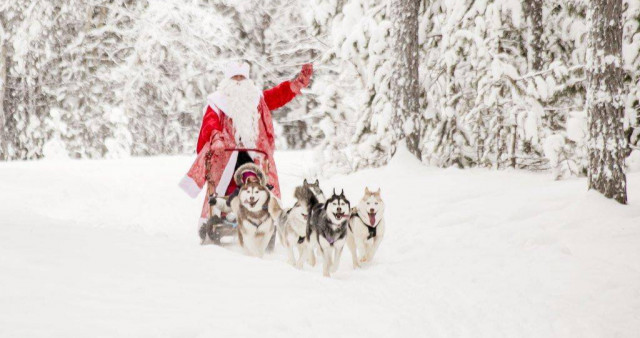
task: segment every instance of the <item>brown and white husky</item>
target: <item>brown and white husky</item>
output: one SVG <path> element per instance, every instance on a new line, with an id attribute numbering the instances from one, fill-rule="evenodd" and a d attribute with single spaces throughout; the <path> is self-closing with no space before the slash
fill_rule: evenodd
<path id="1" fill-rule="evenodd" d="M 237 170 L 234 178 L 240 187 L 237 195 L 230 196 L 228 201 L 222 198 L 215 203 L 216 207 L 220 207 L 220 211 L 227 212 L 231 211 L 235 215 L 238 226 L 238 241 L 240 245 L 248 255 L 262 257 L 275 231 L 275 220 L 279 217 L 282 212 L 277 198 L 271 193 L 267 186 L 265 177 L 260 168 L 252 164 L 244 164 Z M 256 179 L 243 180 L 242 173 L 247 171 L 257 172 Z"/>
<path id="2" fill-rule="evenodd" d="M 384 236 L 385 230 L 384 210 L 385 206 L 384 202 L 381 197 L 380 188 L 376 192 L 372 192 L 366 187 L 364 195 L 356 207 L 352 209 L 349 224 L 349 231 L 347 237 L 347 245 L 351 251 L 354 269 L 361 264 L 372 260 Z"/>

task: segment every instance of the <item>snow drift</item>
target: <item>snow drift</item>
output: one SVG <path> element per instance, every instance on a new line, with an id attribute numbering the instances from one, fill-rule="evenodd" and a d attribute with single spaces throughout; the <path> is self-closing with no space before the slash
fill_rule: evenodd
<path id="1" fill-rule="evenodd" d="M 286 264 L 285 253 L 281 249 L 262 260 L 241 255 L 237 250 L 198 245 L 197 223 L 202 199 L 191 200 L 175 185 L 192 160 L 187 157 L 134 158 L 123 160 L 13 162 L 0 165 L 0 336 L 105 336 L 200 337 L 219 336 L 314 337 L 318 336 L 541 337 L 634 337 L 640 330 L 640 206 L 640 173 L 629 174 L 630 205 L 622 206 L 587 190 L 584 178 L 556 182 L 551 175 L 504 171 L 427 169 L 402 151 L 387 167 L 321 180 L 324 189 L 343 188 L 353 203 L 361 197 L 365 186 L 380 188 L 387 205 L 387 234 L 372 264 L 354 271 L 345 249 L 340 270 L 331 279 L 323 278 L 319 267 L 298 270 Z M 282 152 L 277 155 L 286 205 L 291 203 L 292 188 L 304 178 L 310 153 Z"/>

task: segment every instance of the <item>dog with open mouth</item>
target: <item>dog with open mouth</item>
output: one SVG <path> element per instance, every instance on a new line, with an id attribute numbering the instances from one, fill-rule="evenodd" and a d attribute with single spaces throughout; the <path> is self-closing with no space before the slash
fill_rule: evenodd
<path id="1" fill-rule="evenodd" d="M 317 180 L 313 183 L 309 184 L 305 178 L 302 185 L 295 188 L 294 195 L 296 202 L 293 207 L 282 212 L 278 220 L 278 225 L 277 230 L 280 241 L 287 250 L 289 263 L 298 268 L 302 268 L 303 262 L 307 248 L 306 233 L 309 213 L 312 206 L 324 202 L 325 198 L 323 193 L 319 186 L 319 181 Z M 315 265 L 315 255 L 311 261 L 311 256 L 307 255 L 310 264 Z M 296 260 L 296 250 L 298 258 Z"/>
<path id="2" fill-rule="evenodd" d="M 385 204 L 381 197 L 381 193 L 380 189 L 374 192 L 370 191 L 367 186 L 363 197 L 355 208 L 351 212 L 349 223 L 349 229 L 347 237 L 347 245 L 351 251 L 354 268 L 358 267 L 363 263 L 371 261 L 377 250 L 384 236 L 385 230 L 385 225 L 384 214 Z"/>
<path id="3" fill-rule="evenodd" d="M 323 203 L 312 205 L 308 220 L 306 239 L 308 242 L 306 254 L 309 260 L 315 262 L 315 249 L 318 249 L 319 253 L 323 259 L 323 275 L 330 278 L 330 273 L 337 271 L 340 261 L 341 254 L 347 237 L 350 207 L 350 203 L 345 196 L 343 191 L 338 195 L 334 189 L 332 196 Z"/>
<path id="4" fill-rule="evenodd" d="M 274 234 L 276 221 L 281 215 L 282 211 L 279 202 L 269 189 L 263 172 L 256 164 L 248 163 L 241 166 L 233 176 L 239 187 L 238 192 L 227 199 L 218 197 L 214 203 L 223 212 L 232 212 L 236 216 L 238 232 L 238 242 L 248 255 L 259 257 L 263 256 L 271 238 Z"/>

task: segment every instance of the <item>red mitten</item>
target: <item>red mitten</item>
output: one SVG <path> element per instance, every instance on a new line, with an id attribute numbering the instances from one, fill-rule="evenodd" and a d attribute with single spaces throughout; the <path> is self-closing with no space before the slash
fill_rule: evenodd
<path id="1" fill-rule="evenodd" d="M 311 77 L 313 73 L 313 64 L 304 64 L 301 71 L 298 75 L 295 80 L 292 81 L 290 85 L 292 91 L 297 94 L 300 94 L 301 89 L 309 86 Z"/>

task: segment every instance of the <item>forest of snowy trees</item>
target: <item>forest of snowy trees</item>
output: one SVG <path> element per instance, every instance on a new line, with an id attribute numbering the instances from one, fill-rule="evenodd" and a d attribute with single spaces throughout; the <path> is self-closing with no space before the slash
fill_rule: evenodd
<path id="1" fill-rule="evenodd" d="M 52 157 L 91 158 L 193 153 L 206 95 L 215 90 L 222 67 L 229 60 L 244 59 L 251 63 L 253 80 L 267 87 L 294 76 L 304 62 L 312 62 L 317 70 L 310 88 L 290 106 L 275 113 L 279 149 L 315 148 L 324 173 L 349 171 L 385 164 L 404 138 L 409 149 L 426 164 L 444 167 L 521 168 L 531 170 L 552 170 L 557 177 L 586 174 L 590 162 L 589 139 L 604 130 L 589 128 L 589 113 L 603 96 L 589 96 L 588 89 L 598 90 L 597 68 L 591 60 L 610 65 L 615 71 L 612 81 L 617 82 L 613 117 L 621 134 L 615 145 L 620 163 L 630 156 L 638 161 L 640 136 L 640 2 L 625 0 L 453 0 L 167 0 L 147 1 L 121 0 L 0 1 L 0 160 Z M 598 55 L 603 45 L 589 43 L 597 27 L 593 8 L 607 8 L 618 2 L 617 44 L 621 57 Z M 594 10 L 599 16 L 612 13 Z"/>

